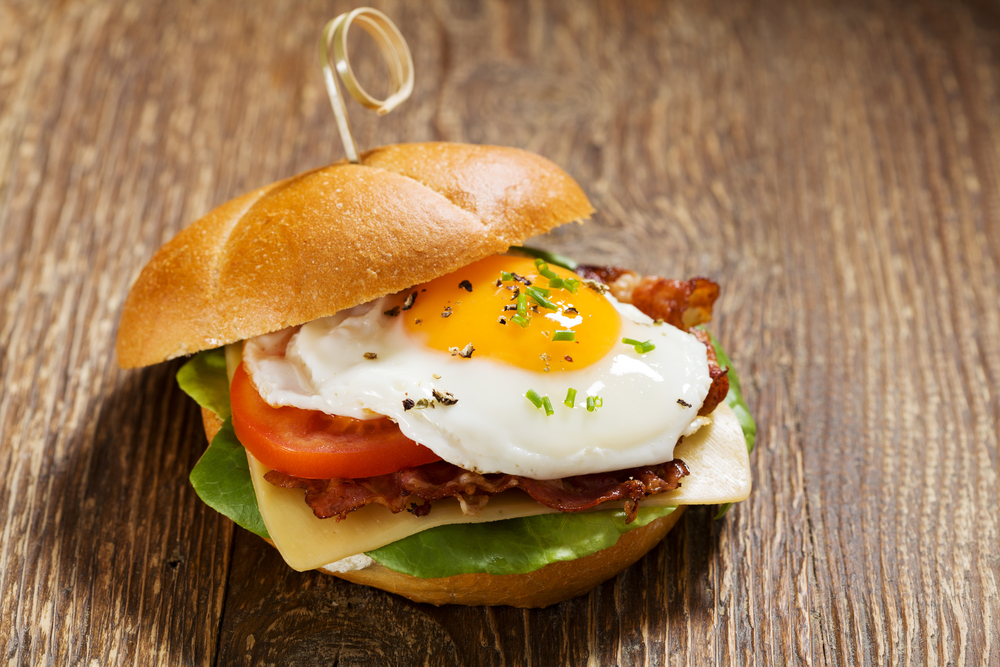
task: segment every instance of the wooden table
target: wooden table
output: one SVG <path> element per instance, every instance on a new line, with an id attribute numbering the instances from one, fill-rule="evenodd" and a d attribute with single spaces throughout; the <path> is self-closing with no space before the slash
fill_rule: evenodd
<path id="1" fill-rule="evenodd" d="M 559 229 L 540 243 L 574 256 L 671 276 L 710 275 L 724 286 L 713 326 L 735 361 L 759 425 L 753 496 L 717 522 L 711 508 L 694 509 L 649 557 L 588 595 L 545 610 L 429 607 L 316 574 L 289 571 L 275 551 L 199 503 L 186 478 L 205 446 L 197 409 L 172 380 L 179 361 L 127 373 L 116 367 L 112 344 L 124 297 L 141 267 L 162 242 L 219 203 L 265 183 L 339 159 L 343 155 L 317 65 L 316 42 L 323 22 L 350 7 L 344 3 L 139 2 L 5 0 L 0 6 L 0 520 L 0 645 L 7 665 L 136 665 L 367 664 L 378 665 L 913 664 L 1000 665 L 1000 493 L 998 489 L 1000 394 L 1000 13 L 988 2 L 732 2 L 556 3 L 490 2 L 377 3 L 403 29 L 414 55 L 418 82 L 412 100 L 382 120 L 350 103 L 360 146 L 404 141 L 441 140 L 508 144 L 540 152 L 568 169 L 600 211 L 590 224 Z M 377 76 L 378 60 L 360 58 L 360 76 Z"/>

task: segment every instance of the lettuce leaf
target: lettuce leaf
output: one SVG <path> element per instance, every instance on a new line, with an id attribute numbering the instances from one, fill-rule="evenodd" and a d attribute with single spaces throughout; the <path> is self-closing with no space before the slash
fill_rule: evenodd
<path id="1" fill-rule="evenodd" d="M 229 392 L 229 386 L 224 347 L 195 354 L 178 372 L 176 378 L 181 389 L 197 402 L 199 406 L 209 409 L 224 420 L 231 416 L 231 406 Z"/>
<path id="2" fill-rule="evenodd" d="M 251 478 L 245 450 L 236 437 L 230 416 L 225 422 L 191 473 L 189 479 L 196 492 L 203 502 L 244 528 L 264 538 L 270 538 L 260 513 Z"/>
<path id="3" fill-rule="evenodd" d="M 550 514 L 519 518 L 481 524 L 464 524 L 440 526 L 408 537 L 366 554 L 382 565 L 396 571 L 423 578 L 436 578 L 468 573 L 511 574 L 531 572 L 554 562 L 577 559 L 613 546 L 621 535 L 674 511 L 672 507 L 640 507 L 636 518 L 631 524 L 625 524 L 625 511 L 613 510 L 571 514 Z"/>
<path id="4" fill-rule="evenodd" d="M 740 424 L 747 444 L 748 452 L 752 453 L 755 445 L 756 433 L 756 424 L 744 399 L 738 375 L 732 365 L 731 361 L 716 338 L 703 327 L 697 327 L 707 332 L 716 353 L 718 364 L 729 368 L 728 378 L 730 383 L 730 387 L 725 400 L 726 404 L 732 409 Z M 723 504 L 714 518 L 718 519 L 723 517 L 733 503 Z"/>
<path id="5" fill-rule="evenodd" d="M 755 445 L 756 425 L 743 396 L 739 379 L 731 361 L 716 338 L 708 331 L 712 345 L 716 353 L 718 363 L 722 366 L 729 368 L 728 376 L 730 384 L 729 391 L 725 399 L 726 404 L 732 409 L 739 421 L 747 443 L 748 451 L 752 453 Z"/>
<path id="6" fill-rule="evenodd" d="M 248 530 L 262 537 L 270 538 L 258 508 L 245 450 L 236 437 L 231 421 L 231 406 L 224 348 L 198 353 L 177 372 L 178 383 L 183 391 L 193 398 L 199 405 L 212 411 L 225 421 L 223 425 L 190 474 L 189 479 L 196 492 L 203 502 Z"/>

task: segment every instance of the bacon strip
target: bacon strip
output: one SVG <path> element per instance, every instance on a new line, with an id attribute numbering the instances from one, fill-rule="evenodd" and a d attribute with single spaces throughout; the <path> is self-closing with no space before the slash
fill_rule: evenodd
<path id="1" fill-rule="evenodd" d="M 684 331 L 711 320 L 713 306 L 719 295 L 719 284 L 703 277 L 696 277 L 689 280 L 674 280 L 653 276 L 639 276 L 633 271 L 615 266 L 580 265 L 576 271 L 582 277 L 608 284 L 612 294 L 617 300 L 634 305 L 642 312 L 654 319 L 660 319 Z"/>
<path id="2" fill-rule="evenodd" d="M 552 480 L 536 480 L 518 476 L 502 474 L 481 475 L 442 461 L 379 476 L 365 478 L 316 480 L 295 477 L 271 470 L 264 476 L 268 482 L 286 488 L 299 488 L 307 490 L 305 500 L 317 517 L 344 519 L 349 513 L 369 504 L 379 504 L 396 513 L 407 509 L 417 516 L 427 515 L 433 501 L 455 496 L 466 508 L 478 509 L 486 505 L 490 496 L 514 488 L 520 488 L 541 504 L 560 511 L 583 511 L 609 500 L 625 500 L 626 522 L 634 520 L 639 502 L 646 497 L 676 489 L 689 471 L 683 461 L 676 459 L 665 464 Z"/>

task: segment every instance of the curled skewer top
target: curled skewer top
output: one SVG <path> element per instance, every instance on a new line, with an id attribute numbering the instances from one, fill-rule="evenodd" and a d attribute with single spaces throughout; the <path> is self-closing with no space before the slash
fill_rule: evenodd
<path id="1" fill-rule="evenodd" d="M 325 82 L 348 159 L 355 164 L 359 161 L 359 151 L 351 129 L 346 106 L 334 73 L 335 69 L 349 92 L 359 103 L 381 115 L 385 115 L 409 97 L 413 88 L 413 62 L 407 43 L 396 26 L 387 16 L 375 9 L 363 7 L 341 15 L 327 23 L 322 32 L 319 46 L 321 63 Z M 372 97 L 358 82 L 354 74 L 347 51 L 347 38 L 350 25 L 355 21 L 374 38 L 386 61 L 390 77 L 390 95 L 383 100 Z"/>

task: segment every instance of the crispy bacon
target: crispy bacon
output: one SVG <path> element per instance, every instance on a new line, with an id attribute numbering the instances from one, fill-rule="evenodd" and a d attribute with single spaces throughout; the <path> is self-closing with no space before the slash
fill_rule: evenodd
<path id="1" fill-rule="evenodd" d="M 717 357 L 708 332 L 701 329 L 695 329 L 690 332 L 705 345 L 707 352 L 710 376 L 712 381 L 709 391 L 698 413 L 701 417 L 710 414 L 727 396 L 729 389 L 728 368 L 723 369 L 718 365 Z"/>
<path id="2" fill-rule="evenodd" d="M 703 277 L 696 277 L 686 281 L 666 279 L 656 276 L 639 276 L 633 271 L 614 266 L 581 265 L 577 269 L 577 273 L 585 278 L 596 280 L 610 286 L 612 294 L 617 300 L 631 304 L 653 319 L 660 319 L 684 331 L 711 320 L 713 306 L 719 295 L 719 284 Z"/>
<path id="3" fill-rule="evenodd" d="M 690 474 L 683 461 L 676 459 L 664 464 L 551 480 L 537 480 L 506 474 L 477 474 L 443 461 L 436 462 L 390 474 L 367 478 L 316 480 L 293 477 L 277 471 L 270 471 L 264 476 L 268 482 L 286 488 L 301 488 L 306 490 L 306 501 L 317 517 L 344 519 L 349 513 L 369 504 L 380 504 L 395 513 L 408 509 L 417 516 L 427 515 L 431 508 L 430 502 L 450 497 L 458 498 L 464 507 L 474 509 L 484 507 L 490 496 L 514 488 L 520 488 L 542 505 L 565 512 L 586 510 L 609 500 L 624 500 L 628 523 L 635 518 L 639 501 L 649 496 L 673 490 L 680 486 L 680 479 Z"/>

